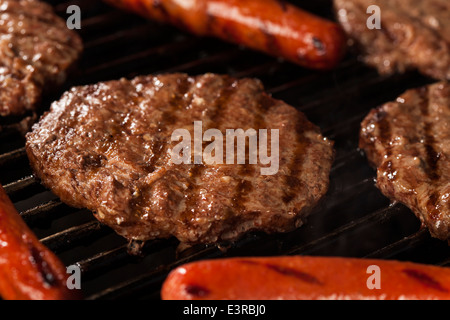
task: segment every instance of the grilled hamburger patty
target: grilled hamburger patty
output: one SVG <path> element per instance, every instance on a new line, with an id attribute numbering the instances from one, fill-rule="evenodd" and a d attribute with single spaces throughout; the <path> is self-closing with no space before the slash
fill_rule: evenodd
<path id="1" fill-rule="evenodd" d="M 334 0 L 338 19 L 346 32 L 357 45 L 363 54 L 365 62 L 374 67 L 382 74 L 391 74 L 395 72 L 403 72 L 409 69 L 417 69 L 425 75 L 441 80 L 450 79 L 450 2 L 446 0 L 380 0 L 376 1 L 370 0 Z M 377 5 L 380 9 L 381 29 L 369 29 L 366 24 L 370 16 L 366 12 L 370 5 Z"/>
<path id="2" fill-rule="evenodd" d="M 61 85 L 65 81 L 67 71 L 78 58 L 82 50 L 82 42 L 76 33 L 68 29 L 64 20 L 57 16 L 50 5 L 36 0 L 0 0 L 0 116 L 19 115 L 23 114 L 28 110 L 34 110 L 39 102 L 43 92 L 48 90 L 53 86 Z"/>
<path id="3" fill-rule="evenodd" d="M 333 143 L 322 136 L 318 128 L 307 120 L 305 115 L 283 102 L 274 99 L 264 92 L 260 81 L 253 79 L 236 79 L 226 76 L 207 74 L 193 77 L 183 74 L 168 74 L 156 76 L 141 76 L 130 81 L 126 79 L 73 88 L 57 101 L 27 136 L 26 148 L 33 169 L 42 182 L 70 206 L 90 208 L 99 220 L 113 228 L 117 233 L 128 239 L 145 240 L 175 236 L 183 243 L 210 243 L 234 240 L 248 231 L 285 232 L 299 227 L 311 209 L 327 191 L 330 171 L 334 155 Z M 261 175 L 262 164 L 190 164 L 174 164 L 170 151 L 178 142 L 171 142 L 171 136 L 175 129 L 185 128 L 194 136 L 193 121 L 203 121 L 203 131 L 213 127 L 224 133 L 226 129 L 279 129 L 279 171 L 273 175 Z"/>
<path id="4" fill-rule="evenodd" d="M 377 184 L 380 189 L 387 197 L 405 204 L 409 207 L 429 230 L 433 236 L 443 240 L 450 240 L 450 84 L 446 82 L 440 82 L 421 88 L 409 90 L 403 94 L 394 102 L 387 103 L 371 111 L 362 123 L 362 128 L 360 138 L 360 147 L 364 149 L 370 162 L 377 167 Z"/>

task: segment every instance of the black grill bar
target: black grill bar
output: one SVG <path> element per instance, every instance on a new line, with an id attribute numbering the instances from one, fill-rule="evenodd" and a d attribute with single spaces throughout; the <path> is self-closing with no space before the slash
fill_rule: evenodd
<path id="1" fill-rule="evenodd" d="M 50 249 L 55 252 L 60 252 L 68 249 L 75 245 L 76 243 L 81 242 L 93 236 L 100 236 L 102 231 L 106 231 L 107 229 L 97 221 L 93 221 L 82 225 L 72 227 L 60 232 L 54 234 L 45 238 L 41 239 L 41 242 Z"/>
<path id="2" fill-rule="evenodd" d="M 128 244 L 124 244 L 111 250 L 101 252 L 93 256 L 81 261 L 75 262 L 80 268 L 82 272 L 84 277 L 92 277 L 92 274 L 96 273 L 98 274 L 102 268 L 108 267 L 111 268 L 115 263 L 119 263 L 130 258 L 130 255 L 128 251 Z"/>
<path id="3" fill-rule="evenodd" d="M 156 251 L 166 249 L 171 246 L 174 246 L 178 243 L 173 239 L 168 240 L 156 240 L 143 244 L 139 250 L 133 250 L 133 243 L 131 242 L 120 244 L 112 249 L 104 251 L 77 262 L 76 263 L 81 269 L 83 276 L 91 279 L 105 271 L 117 268 L 118 265 L 122 265 L 130 261 L 136 261 Z"/>
<path id="4" fill-rule="evenodd" d="M 25 148 L 21 148 L 10 152 L 6 153 L 0 155 L 0 167 L 2 167 L 8 164 L 17 160 L 18 159 L 26 157 L 26 153 Z"/>
<path id="5" fill-rule="evenodd" d="M 38 192 L 38 190 L 42 190 L 42 188 L 37 180 L 34 176 L 28 176 L 16 181 L 8 184 L 4 186 L 4 188 L 9 197 L 14 201 L 16 201 L 20 199 L 24 199 Z"/>
<path id="6" fill-rule="evenodd" d="M 37 206 L 27 210 L 23 212 L 21 212 L 21 216 L 25 221 L 29 223 L 34 219 L 44 218 L 46 213 L 47 214 L 53 211 L 58 211 L 58 209 L 62 211 L 62 207 L 65 205 L 59 200 L 53 200 L 46 203 Z"/>
<path id="7" fill-rule="evenodd" d="M 300 245 L 300 246 L 292 248 L 284 253 L 288 255 L 309 254 L 313 251 L 317 250 L 321 247 L 329 243 L 336 241 L 336 239 L 345 234 L 359 227 L 368 225 L 375 221 L 376 223 L 392 212 L 392 208 L 388 207 L 374 212 L 359 219 L 351 222 L 345 225 L 340 227 L 333 231 L 329 233 L 325 236 L 314 240 L 308 243 Z"/>
<path id="8" fill-rule="evenodd" d="M 95 77 L 95 75 L 103 77 L 111 72 L 114 74 L 122 70 L 125 72 L 129 70 L 145 64 L 149 61 L 153 61 L 157 64 L 162 59 L 166 59 L 165 53 L 172 52 L 172 54 L 176 52 L 180 53 L 187 49 L 193 45 L 193 41 L 190 39 L 184 41 L 172 42 L 158 47 L 154 47 L 115 59 L 115 60 L 106 62 L 102 64 L 93 66 L 84 72 L 83 76 L 90 80 Z"/>
<path id="9" fill-rule="evenodd" d="M 355 149 L 351 151 L 350 151 L 343 155 L 342 155 L 336 159 L 334 164 L 332 168 L 331 169 L 331 173 L 339 169 L 343 169 L 350 162 L 354 160 L 362 158 L 361 151 Z"/>
<path id="10" fill-rule="evenodd" d="M 107 288 L 88 297 L 87 300 L 112 299 L 118 299 L 132 295 L 147 289 L 148 287 L 155 286 L 156 290 L 153 294 L 154 294 L 153 298 L 159 298 L 159 290 L 161 282 L 167 275 L 169 271 L 186 263 L 200 259 L 213 259 L 221 256 L 224 254 L 216 247 L 206 247 L 186 257 L 179 259 L 174 263 L 161 266 L 151 271 L 133 277 L 112 287 Z"/>
<path id="11" fill-rule="evenodd" d="M 168 26 L 158 24 L 112 8 L 99 1 L 80 0 L 63 2 L 50 0 L 60 15 L 65 17 L 67 5 L 75 4 L 81 7 L 83 20 L 80 32 L 87 48 L 77 71 L 60 93 L 74 85 L 81 85 L 150 73 L 183 72 L 194 74 L 209 72 L 224 73 L 239 77 L 257 77 L 262 81 L 268 92 L 305 112 L 308 118 L 319 126 L 325 135 L 335 143 L 336 159 L 331 172 L 329 192 L 298 230 L 284 234 L 269 235 L 258 233 L 249 234 L 235 243 L 182 248 L 175 238 L 149 241 L 144 244 L 130 243 L 96 220 L 90 212 L 70 207 L 53 197 L 32 174 L 28 165 L 23 136 L 14 127 L 15 123 L 8 123 L 0 133 L 2 140 L 0 155 L 0 181 L 15 204 L 21 208 L 20 214 L 45 245 L 55 252 L 66 265 L 75 264 L 81 268 L 84 294 L 87 300 L 128 298 L 159 299 L 160 286 L 168 273 L 176 267 L 188 262 L 204 259 L 235 256 L 258 255 L 336 255 L 413 261 L 450 267 L 450 250 L 447 244 L 431 237 L 409 209 L 399 203 L 391 203 L 375 186 L 376 173 L 358 147 L 359 124 L 371 108 L 393 99 L 408 88 L 431 82 L 415 73 L 382 77 L 359 61 L 352 53 L 332 72 L 318 72 L 299 67 L 282 60 L 213 39 L 195 37 Z M 318 14 L 331 18 L 330 0 L 300 4 Z M 47 110 L 52 100 L 48 98 L 42 109 Z"/>
<path id="12" fill-rule="evenodd" d="M 424 241 L 424 240 L 429 238 L 429 232 L 423 228 L 419 230 L 419 231 L 400 240 L 375 251 L 365 256 L 367 258 L 381 258 L 386 259 L 395 256 L 399 252 L 403 251 L 405 247 L 413 247 L 418 245 Z"/>

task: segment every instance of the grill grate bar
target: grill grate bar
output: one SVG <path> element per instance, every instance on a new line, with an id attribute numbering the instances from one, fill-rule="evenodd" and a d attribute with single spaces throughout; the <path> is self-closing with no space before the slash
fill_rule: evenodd
<path id="1" fill-rule="evenodd" d="M 406 248 L 411 248 L 416 246 L 420 244 L 429 237 L 429 232 L 423 228 L 415 233 L 380 249 L 365 256 L 365 258 L 369 258 L 388 259 L 393 257 Z"/>
<path id="2" fill-rule="evenodd" d="M 93 74 L 97 74 L 106 72 L 107 70 L 111 70 L 118 67 L 122 68 L 130 63 L 136 64 L 140 60 L 149 60 L 150 62 L 152 56 L 164 56 L 165 53 L 170 52 L 172 55 L 177 52 L 179 53 L 187 49 L 192 45 L 195 45 L 191 39 L 185 39 L 175 42 L 171 43 L 167 43 L 158 47 L 153 47 L 149 49 L 125 56 L 115 60 L 111 61 L 95 66 L 93 66 L 85 71 L 82 76 L 84 77 Z"/>
<path id="3" fill-rule="evenodd" d="M 347 202 L 362 194 L 366 193 L 374 188 L 374 183 L 372 178 L 366 179 L 362 181 L 358 181 L 350 186 L 345 186 L 340 188 L 333 191 L 334 196 L 326 202 L 325 201 L 319 209 L 322 210 L 326 210 L 326 212 L 333 212 L 333 208 L 339 208 Z"/>
<path id="4" fill-rule="evenodd" d="M 113 270 L 114 270 L 117 264 L 124 264 L 127 262 L 144 257 L 151 253 L 160 251 L 177 245 L 178 241 L 173 238 L 170 239 L 160 240 L 159 239 L 148 241 L 140 246 L 137 252 L 133 252 L 131 242 L 122 244 L 112 249 L 104 251 L 79 261 L 75 263 L 80 267 L 84 277 L 91 280 L 95 275 Z"/>
<path id="5" fill-rule="evenodd" d="M 343 190 L 338 191 L 341 192 L 347 195 L 352 196 L 356 195 L 359 190 L 361 190 L 361 192 L 367 188 L 372 188 L 374 185 L 374 179 L 371 177 L 359 181 L 349 186 L 344 186 Z M 341 200 L 343 198 L 339 197 L 337 197 Z"/>
<path id="6" fill-rule="evenodd" d="M 349 97 L 353 97 L 356 100 L 361 94 L 364 90 L 368 90 L 373 88 L 384 81 L 379 77 L 374 77 L 373 73 L 367 73 L 367 74 L 358 78 L 358 80 L 350 79 L 348 81 L 339 83 L 339 89 L 332 89 L 336 92 L 325 95 L 323 93 L 317 94 L 311 94 L 307 96 L 309 101 L 302 105 L 300 109 L 301 111 L 306 112 L 313 109 L 320 109 L 326 111 L 324 107 L 328 106 L 334 108 L 339 105 L 343 102 L 348 101 Z M 359 80 L 362 84 L 358 84 Z"/>
<path id="7" fill-rule="evenodd" d="M 159 285 L 171 270 L 179 266 L 189 262 L 201 259 L 210 259 L 219 257 L 223 255 L 223 252 L 216 247 L 206 247 L 192 254 L 180 259 L 173 263 L 161 266 L 147 273 L 142 274 L 136 277 L 133 277 L 128 280 L 91 295 L 86 298 L 87 300 L 116 299 L 133 294 L 137 291 L 147 288 L 153 285 Z"/>
<path id="8" fill-rule="evenodd" d="M 293 89 L 298 89 L 304 87 L 308 88 L 313 85 L 312 82 L 318 84 L 322 82 L 323 78 L 328 76 L 326 74 L 318 73 L 311 73 L 293 80 L 285 82 L 281 84 L 276 87 L 270 89 L 269 92 L 273 94 L 277 94 L 281 92 Z M 354 60 L 348 59 L 344 61 L 336 68 L 335 73 L 339 73 L 348 74 L 357 70 L 364 68 Z"/>
<path id="9" fill-rule="evenodd" d="M 98 15 L 85 19 L 83 19 L 81 23 L 82 27 L 79 31 L 81 35 L 87 35 L 91 32 L 97 31 L 99 29 L 106 30 L 116 28 L 119 21 L 121 26 L 129 22 L 136 21 L 135 17 L 131 15 L 127 15 L 122 12 L 115 11 L 111 11 L 103 14 Z"/>
<path id="10" fill-rule="evenodd" d="M 92 237 L 99 237 L 105 234 L 105 232 L 109 232 L 108 228 L 97 221 L 92 221 L 78 226 L 72 227 L 60 232 L 51 235 L 42 239 L 41 238 L 41 242 L 51 250 L 57 253 L 70 248 L 78 243 L 85 241 Z"/>
<path id="11" fill-rule="evenodd" d="M 78 209 L 68 206 L 58 199 L 54 200 L 51 200 L 45 203 L 40 204 L 32 208 L 26 210 L 20 213 L 21 217 L 29 224 L 31 224 L 36 221 L 47 221 L 55 216 L 61 216 L 66 215 L 73 212 L 76 212 Z"/>
<path id="12" fill-rule="evenodd" d="M 4 188 L 6 192 L 11 198 L 15 198 L 21 196 L 21 193 L 25 193 L 26 190 L 33 187 L 39 186 L 39 183 L 36 178 L 32 175 L 31 175 L 14 182 L 8 184 L 4 186 Z M 25 197 L 25 195 L 22 196 Z"/>
<path id="13" fill-rule="evenodd" d="M 345 169 L 346 167 L 351 161 L 362 158 L 361 151 L 357 149 L 354 149 L 344 154 L 335 159 L 335 163 L 331 169 L 331 174 L 336 171 L 341 169 Z"/>
<path id="14" fill-rule="evenodd" d="M 0 167 L 4 166 L 19 159 L 27 157 L 26 156 L 26 151 L 24 146 L 23 148 L 17 149 L 13 151 L 6 153 L 0 155 Z"/>
<path id="15" fill-rule="evenodd" d="M 371 221 L 380 221 L 388 215 L 393 214 L 398 207 L 398 205 L 394 205 L 378 210 L 359 219 L 357 219 L 343 226 L 339 227 L 333 231 L 324 236 L 310 242 L 298 246 L 294 246 L 286 251 L 285 254 L 291 255 L 302 254 L 306 254 L 309 252 L 327 244 L 334 241 L 342 235 L 350 232 L 358 227 L 370 224 Z"/>
<path id="16" fill-rule="evenodd" d="M 280 67 L 280 63 L 278 61 L 274 60 L 270 60 L 270 61 L 248 68 L 234 72 L 234 76 L 238 78 L 240 78 L 259 75 L 260 74 L 267 73 L 268 70 L 274 71 L 274 70 L 279 68 Z"/>
<path id="17" fill-rule="evenodd" d="M 184 64 L 175 66 L 167 69 L 159 70 L 158 73 L 184 72 L 195 68 L 201 66 L 209 64 L 214 63 L 214 64 L 223 63 L 229 60 L 237 58 L 242 52 L 239 48 L 232 48 L 230 50 L 211 55 L 207 57 L 191 61 Z"/>
<path id="18" fill-rule="evenodd" d="M 91 275 L 100 269 L 106 264 L 109 268 L 113 268 L 113 264 L 128 259 L 130 256 L 128 252 L 128 247 L 127 243 L 122 245 L 111 250 L 101 252 L 95 255 L 84 260 L 79 261 L 75 263 L 80 267 L 83 274 L 83 277 Z"/>
<path id="19" fill-rule="evenodd" d="M 131 28 L 114 33 L 98 38 L 89 41 L 84 44 L 84 50 L 89 51 L 95 49 L 99 49 L 103 46 L 109 45 L 113 45 L 117 46 L 119 42 L 125 40 L 129 41 L 132 39 L 139 39 L 142 33 L 146 33 L 152 29 L 147 23 L 142 25 L 138 25 Z"/>
<path id="20" fill-rule="evenodd" d="M 335 138 L 336 140 L 338 135 L 343 133 L 344 132 L 349 130 L 353 130 L 355 127 L 359 129 L 359 123 L 363 120 L 367 113 L 363 112 L 349 118 L 341 123 L 337 124 L 333 124 L 323 129 L 323 132 L 328 138 L 334 140 Z"/>

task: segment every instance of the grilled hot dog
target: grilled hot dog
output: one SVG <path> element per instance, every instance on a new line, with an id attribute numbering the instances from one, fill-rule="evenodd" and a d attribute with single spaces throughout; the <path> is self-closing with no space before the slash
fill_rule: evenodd
<path id="1" fill-rule="evenodd" d="M 344 33 L 338 24 L 307 12 L 293 5 L 280 0 L 166 0 L 104 0 L 113 5 L 161 22 L 170 23 L 200 36 L 213 36 L 276 56 L 281 57 L 305 67 L 316 69 L 329 69 L 335 67 L 342 57 L 346 46 L 346 42 Z"/>
<path id="2" fill-rule="evenodd" d="M 409 299 L 450 299 L 450 268 L 439 267 L 406 262 L 350 258 L 285 256 L 286 257 L 252 258 L 233 258 L 201 261 L 184 265 L 171 272 L 162 287 L 161 298 L 167 300 L 272 300 L 276 299 L 297 300 L 336 299 L 381 299 L 386 300 Z M 373 277 L 378 277 L 379 284 Z"/>
<path id="3" fill-rule="evenodd" d="M 0 186 L 0 297 L 7 300 L 56 300 L 75 299 L 79 297 L 77 292 L 68 289 L 66 283 L 68 275 L 64 266 L 55 255 L 44 246 L 39 241 L 22 219 L 7 195 L 2 186 Z"/>

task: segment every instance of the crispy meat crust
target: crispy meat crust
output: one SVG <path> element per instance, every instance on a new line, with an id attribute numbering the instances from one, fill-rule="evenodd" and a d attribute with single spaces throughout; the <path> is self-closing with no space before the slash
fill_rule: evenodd
<path id="1" fill-rule="evenodd" d="M 211 243 L 236 239 L 248 231 L 285 232 L 299 227 L 306 216 L 328 190 L 330 168 L 334 158 L 333 143 L 323 137 L 318 128 L 308 121 L 305 115 L 283 102 L 272 98 L 264 92 L 260 81 L 253 79 L 234 79 L 230 77 L 212 74 L 190 77 L 184 74 L 167 74 L 156 76 L 144 76 L 129 80 L 124 79 L 75 88 L 63 95 L 27 136 L 27 150 L 33 169 L 42 182 L 65 202 L 75 207 L 85 207 L 95 212 L 95 216 L 128 239 L 144 240 L 174 236 L 184 243 Z M 280 146 L 279 171 L 274 175 L 261 175 L 260 169 L 269 165 L 242 165 L 175 164 L 171 159 L 170 149 L 180 142 L 171 142 L 172 131 L 185 127 L 194 138 L 193 121 L 203 121 L 203 133 L 210 127 L 224 132 L 228 129 L 278 129 Z"/>
<path id="2" fill-rule="evenodd" d="M 450 86 L 448 82 L 441 82 L 424 87 L 409 90 L 403 94 L 395 101 L 387 103 L 371 111 L 362 123 L 360 139 L 360 147 L 364 149 L 370 162 L 377 168 L 377 185 L 386 196 L 407 205 L 430 231 L 433 236 L 443 240 L 450 240 Z"/>
<path id="3" fill-rule="evenodd" d="M 410 69 L 416 69 L 425 75 L 441 80 L 450 79 L 450 2 L 446 0 L 380 0 L 376 1 L 370 0 L 334 0 L 335 7 L 338 19 L 346 32 L 355 43 L 361 52 L 366 63 L 376 68 L 383 74 L 391 74 L 395 72 L 403 72 Z M 372 5 L 377 5 L 380 9 L 381 29 L 369 29 L 366 24 L 371 14 L 367 14 L 367 9 Z"/>
<path id="4" fill-rule="evenodd" d="M 68 71 L 78 59 L 82 51 L 82 42 L 80 38 L 75 32 L 68 29 L 64 20 L 56 15 L 50 5 L 36 0 L 0 0 L 0 116 L 21 115 L 36 108 L 44 92 L 50 91 L 52 87 L 61 85 L 65 81 Z"/>

